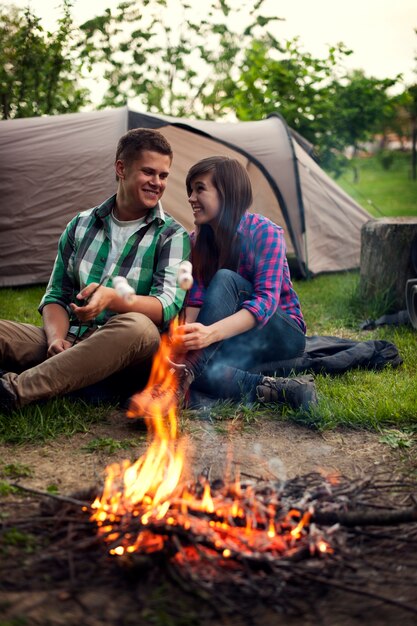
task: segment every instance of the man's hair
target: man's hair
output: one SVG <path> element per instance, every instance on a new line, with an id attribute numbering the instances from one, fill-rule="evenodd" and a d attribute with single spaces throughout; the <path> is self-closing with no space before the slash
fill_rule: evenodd
<path id="1" fill-rule="evenodd" d="M 120 159 L 124 161 L 125 165 L 129 165 L 139 157 L 143 151 L 151 151 L 166 155 L 172 160 L 173 156 L 173 152 L 171 146 L 165 137 L 159 131 L 152 129 L 137 128 L 127 131 L 119 140 L 116 152 L 116 161 Z"/>

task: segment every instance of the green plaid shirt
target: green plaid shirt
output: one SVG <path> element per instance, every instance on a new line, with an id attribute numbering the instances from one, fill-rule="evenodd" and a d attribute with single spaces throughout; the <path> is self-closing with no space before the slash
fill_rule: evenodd
<path id="1" fill-rule="evenodd" d="M 111 278 L 115 276 L 124 276 L 135 290 L 137 295 L 150 295 L 159 299 L 163 307 L 164 327 L 181 310 L 186 292 L 177 286 L 177 273 L 179 264 L 189 257 L 190 249 L 189 236 L 182 226 L 165 213 L 159 203 L 148 214 L 143 225 L 129 238 L 111 270 L 111 274 L 103 285 L 112 286 Z M 80 213 L 69 222 L 59 241 L 57 256 L 47 288 L 39 307 L 40 313 L 46 304 L 57 303 L 64 307 L 71 318 L 72 311 L 69 306 L 71 302 L 77 303 L 76 296 L 87 284 L 101 281 L 111 245 L 110 236 L 110 215 L 115 203 L 115 194 L 97 207 Z M 105 309 L 92 323 L 96 325 L 103 325 L 115 313 Z"/>

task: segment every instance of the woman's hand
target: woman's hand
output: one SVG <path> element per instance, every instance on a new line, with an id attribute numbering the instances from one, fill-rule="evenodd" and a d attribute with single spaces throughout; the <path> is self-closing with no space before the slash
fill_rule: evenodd
<path id="1" fill-rule="evenodd" d="M 200 323 L 194 322 L 196 323 L 191 323 L 185 324 L 179 327 L 173 338 L 174 344 L 182 346 L 184 350 L 199 350 L 207 347 L 213 343 L 219 340 L 212 326 L 206 326 Z"/>

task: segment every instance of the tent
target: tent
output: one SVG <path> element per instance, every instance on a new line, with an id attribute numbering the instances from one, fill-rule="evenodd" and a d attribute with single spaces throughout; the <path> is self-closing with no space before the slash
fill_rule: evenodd
<path id="1" fill-rule="evenodd" d="M 192 214 L 187 200 L 184 183 L 187 170 L 197 160 L 217 153 L 237 157 L 247 168 L 254 190 L 253 208 L 284 228 L 289 257 L 293 257 L 302 275 L 339 271 L 358 267 L 360 255 L 360 230 L 370 216 L 330 179 L 310 155 L 308 143 L 290 129 L 279 115 L 273 115 L 261 121 L 245 122 L 222 122 L 193 120 L 146 114 L 122 106 L 118 109 L 0 121 L 0 286 L 15 286 L 47 282 L 56 252 L 58 239 L 67 222 L 79 211 L 95 206 L 115 192 L 114 155 L 118 139 L 128 129 L 138 127 L 157 128 L 169 139 L 174 151 L 174 159 L 168 186 L 162 201 L 164 208 L 189 230 L 193 227 Z"/>

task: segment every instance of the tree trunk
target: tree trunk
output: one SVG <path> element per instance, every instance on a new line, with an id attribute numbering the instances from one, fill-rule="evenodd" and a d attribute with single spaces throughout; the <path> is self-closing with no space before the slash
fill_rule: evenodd
<path id="1" fill-rule="evenodd" d="M 411 257 L 411 251 L 417 244 L 417 217 L 400 217 L 396 218 L 379 218 L 365 223 L 361 231 L 360 293 L 364 299 L 384 299 L 386 303 L 386 312 L 392 312 L 406 309 L 405 290 L 407 280 L 417 277 Z"/>

